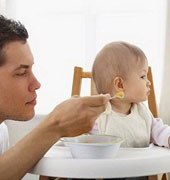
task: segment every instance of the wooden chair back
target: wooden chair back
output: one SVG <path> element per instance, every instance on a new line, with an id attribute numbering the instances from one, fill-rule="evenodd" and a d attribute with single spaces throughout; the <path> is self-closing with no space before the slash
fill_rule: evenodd
<path id="1" fill-rule="evenodd" d="M 92 78 L 92 76 L 91 72 L 84 72 L 82 67 L 75 67 L 74 70 L 73 82 L 72 87 L 72 91 L 71 95 L 80 95 L 81 91 L 82 79 L 85 78 L 89 78 L 91 81 L 91 90 L 90 94 L 92 95 L 96 95 L 97 93 L 94 82 Z M 148 98 L 148 105 L 154 117 L 156 117 L 158 116 L 157 109 L 155 94 L 153 80 L 152 74 L 151 67 L 149 67 L 148 74 L 148 79 L 149 79 L 151 83 L 151 87 L 149 88 L 151 89 L 150 94 Z M 53 180 L 56 178 L 52 177 L 40 176 L 39 180 Z M 151 175 L 153 176 L 148 176 L 148 180 L 158 180 L 158 175 Z M 160 175 L 159 179 L 163 180 L 167 180 L 167 175 L 165 174 L 161 175 Z M 61 180 L 65 180 L 68 178 L 61 178 Z"/>
<path id="2" fill-rule="evenodd" d="M 73 82 L 72 87 L 72 91 L 71 95 L 73 96 L 74 95 L 79 95 L 81 94 L 81 90 L 82 80 L 83 78 L 87 78 L 91 79 L 91 90 L 90 94 L 92 95 L 96 95 L 97 93 L 94 82 L 92 78 L 92 76 L 91 72 L 87 72 L 83 71 L 83 68 L 81 67 L 75 67 L 74 70 Z M 158 117 L 157 108 L 156 100 L 155 95 L 153 80 L 152 74 L 151 67 L 149 67 L 148 72 L 148 78 L 151 83 L 150 92 L 150 94 L 148 98 L 148 104 L 149 108 L 151 111 L 154 117 Z"/>

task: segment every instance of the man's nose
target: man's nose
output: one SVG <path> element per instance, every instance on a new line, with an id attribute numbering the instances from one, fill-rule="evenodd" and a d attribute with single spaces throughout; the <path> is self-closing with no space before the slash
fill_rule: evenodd
<path id="1" fill-rule="evenodd" d="M 35 78 L 37 77 L 33 77 L 31 84 L 29 86 L 29 91 L 32 92 L 33 92 L 41 87 L 41 86 L 40 82 Z"/>

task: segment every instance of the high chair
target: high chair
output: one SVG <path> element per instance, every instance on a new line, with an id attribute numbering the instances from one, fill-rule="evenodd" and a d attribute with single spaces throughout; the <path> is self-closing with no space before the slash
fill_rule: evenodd
<path id="1" fill-rule="evenodd" d="M 80 95 L 81 91 L 81 89 L 82 79 L 87 78 L 91 80 L 91 90 L 90 94 L 93 95 L 97 95 L 97 93 L 94 82 L 92 78 L 92 76 L 91 72 L 87 72 L 83 71 L 83 68 L 79 67 L 75 67 L 74 70 L 73 82 L 72 87 L 72 91 L 71 96 L 78 95 Z M 154 117 L 158 117 L 156 101 L 154 89 L 152 74 L 151 67 L 149 67 L 148 72 L 148 78 L 151 83 L 150 90 L 150 94 L 148 98 L 148 106 Z M 167 180 L 167 178 L 166 174 L 162 174 L 164 175 L 156 175 L 148 176 L 148 180 Z M 40 176 L 40 180 L 55 180 L 55 178 L 51 177 Z M 61 178 L 62 180 L 65 178 Z M 57 179 L 59 179 L 58 177 Z"/>
<path id="2" fill-rule="evenodd" d="M 74 70 L 74 75 L 73 80 L 72 91 L 71 95 L 80 95 L 81 91 L 81 86 L 83 77 L 84 78 L 90 78 L 91 80 L 91 90 L 90 94 L 93 95 L 97 95 L 97 93 L 94 82 L 92 78 L 92 76 L 91 72 L 87 72 L 83 71 L 83 68 L 79 67 L 75 67 Z M 148 78 L 151 83 L 150 90 L 150 95 L 148 97 L 148 106 L 154 117 L 158 117 L 157 107 L 155 95 L 153 80 L 151 67 L 149 67 L 148 70 Z M 148 176 L 148 179 L 151 180 L 158 180 L 158 175 L 154 175 L 152 176 Z M 167 174 L 162 174 L 164 175 L 159 175 L 159 179 L 166 180 L 167 180 L 166 175 Z"/>

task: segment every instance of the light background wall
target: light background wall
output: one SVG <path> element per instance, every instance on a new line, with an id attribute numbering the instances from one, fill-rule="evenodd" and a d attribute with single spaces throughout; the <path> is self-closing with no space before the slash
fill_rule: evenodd
<path id="1" fill-rule="evenodd" d="M 28 30 L 30 35 L 29 42 L 33 52 L 35 60 L 34 71 L 42 85 L 41 89 L 38 92 L 38 104 L 36 110 L 37 115 L 32 121 L 23 123 L 8 121 L 7 124 L 8 125 L 11 145 L 13 145 L 39 123 L 43 119 L 44 115 L 50 112 L 54 106 L 63 100 L 70 97 L 74 66 L 82 66 L 86 71 L 90 71 L 95 55 L 106 43 L 119 40 L 133 43 L 140 47 L 145 53 L 148 58 L 149 64 L 152 68 L 153 72 L 156 95 L 158 106 L 160 101 L 161 88 L 162 84 L 162 75 L 164 63 L 164 57 L 166 26 L 167 0 L 47 0 L 0 0 L 0 13 L 12 18 L 20 20 L 24 24 Z M 28 174 L 22 180 L 37 180 L 38 176 Z M 85 87 L 89 84 L 86 80 L 83 85 L 83 90 L 82 95 L 87 95 L 89 88 Z"/>
<path id="2" fill-rule="evenodd" d="M 144 51 L 153 70 L 158 105 L 159 104 L 163 62 L 164 54 L 165 28 L 166 6 L 166 0 L 125 0 L 48 0 L 50 1 L 42 0 L 7 0 L 6 9 L 6 14 L 10 17 L 17 19 L 24 23 L 28 30 L 30 35 L 29 41 L 35 58 L 35 64 L 34 71 L 42 85 L 42 86 L 38 93 L 38 104 L 36 107 L 37 114 L 47 114 L 56 104 L 65 99 L 70 97 L 73 73 L 74 66 L 81 66 L 90 71 L 96 53 L 108 42 L 120 40 L 136 44 L 138 46 Z M 83 95 L 87 94 L 88 88 L 84 88 Z"/>

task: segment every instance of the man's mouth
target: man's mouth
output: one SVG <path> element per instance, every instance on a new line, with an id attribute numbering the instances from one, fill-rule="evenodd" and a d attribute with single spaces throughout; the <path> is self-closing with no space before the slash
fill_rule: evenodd
<path id="1" fill-rule="evenodd" d="M 32 105 L 36 105 L 36 96 L 35 98 L 25 104 Z"/>

